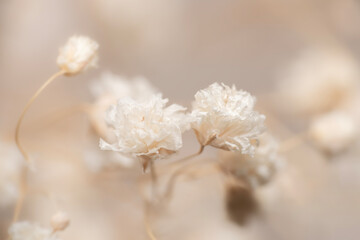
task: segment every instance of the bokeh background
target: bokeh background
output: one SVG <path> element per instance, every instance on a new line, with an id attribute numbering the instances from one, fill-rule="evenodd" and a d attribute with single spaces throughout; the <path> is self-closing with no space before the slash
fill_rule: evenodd
<path id="1" fill-rule="evenodd" d="M 223 82 L 248 91 L 258 97 L 258 106 L 278 120 L 275 129 L 284 138 L 292 135 L 302 126 L 280 112 L 271 96 L 276 95 L 276 85 L 289 65 L 306 48 L 340 48 L 356 59 L 360 57 L 360 2 L 356 0 L 205 0 L 144 1 L 140 0 L 31 0 L 0 0 L 0 131 L 3 139 L 12 142 L 16 121 L 26 101 L 45 80 L 57 70 L 56 61 L 58 50 L 71 35 L 78 34 L 88 35 L 99 42 L 99 67 L 82 75 L 57 80 L 41 95 L 27 115 L 23 128 L 23 142 L 37 163 L 36 173 L 31 179 L 31 184 L 52 193 L 62 207 L 72 218 L 72 225 L 60 236 L 64 239 L 147 239 L 143 225 L 141 198 L 136 187 L 136 177 L 142 174 L 140 170 L 90 174 L 81 160 L 86 143 L 92 142 L 95 148 L 98 141 L 90 136 L 86 117 L 79 113 L 53 120 L 57 112 L 80 103 L 92 101 L 88 84 L 98 78 L 104 70 L 128 77 L 144 75 L 173 102 L 189 106 L 196 91 L 214 82 Z M 256 192 L 261 211 L 243 226 L 230 220 L 226 210 L 225 189 L 216 175 L 186 182 L 178 189 L 170 210 L 153 218 L 154 229 L 160 239 L 315 239 L 358 239 L 360 235 L 358 226 L 360 218 L 360 175 L 359 148 L 355 148 L 343 155 L 331 159 L 305 144 L 287 154 L 288 166 L 270 185 Z M 22 218 L 46 225 L 55 208 L 49 199 L 39 193 L 28 197 Z M 6 226 L 11 215 L 11 207 L 0 211 L 1 238 L 6 235 Z M 183 153 L 196 151 L 195 138 L 188 132 Z M 216 158 L 214 151 L 208 150 L 204 156 Z"/>

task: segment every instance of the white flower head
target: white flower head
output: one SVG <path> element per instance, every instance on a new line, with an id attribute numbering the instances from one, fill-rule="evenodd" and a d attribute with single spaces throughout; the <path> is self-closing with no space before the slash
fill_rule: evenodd
<path id="1" fill-rule="evenodd" d="M 36 224 L 27 222 L 17 222 L 12 225 L 9 229 L 9 235 L 11 240 L 60 240 L 57 236 L 56 234 L 52 234 L 53 230 L 49 228 L 43 228 Z"/>
<path id="2" fill-rule="evenodd" d="M 265 133 L 260 136 L 259 142 L 259 146 L 256 147 L 254 157 L 236 152 L 232 152 L 226 151 L 221 152 L 221 160 L 220 165 L 223 170 L 228 174 L 230 174 L 236 178 L 243 181 L 253 188 L 263 185 L 267 183 L 272 180 L 276 173 L 284 164 L 284 160 L 278 154 L 278 142 L 271 134 Z"/>
<path id="3" fill-rule="evenodd" d="M 1 155 L 0 162 L 0 207 L 6 207 L 10 204 L 14 203 L 17 197 L 18 193 L 18 179 L 21 173 L 21 167 L 22 159 L 17 148 L 13 145 L 10 144 L 5 141 L 0 141 L 0 157 Z"/>
<path id="4" fill-rule="evenodd" d="M 327 152 L 334 154 L 342 151 L 346 149 L 353 142 L 356 137 L 357 133 L 355 123 L 351 117 L 345 113 L 339 111 L 335 111 L 320 116 L 313 120 L 310 127 L 309 132 L 310 136 L 315 144 Z"/>
<path id="5" fill-rule="evenodd" d="M 251 96 L 248 92 L 240 90 L 236 90 L 235 85 L 231 88 L 223 84 L 214 83 L 207 88 L 199 91 L 195 95 L 195 100 L 192 113 L 193 120 L 191 125 L 195 132 L 199 141 L 203 146 L 210 145 L 221 149 L 233 151 L 239 151 L 245 154 L 253 154 L 254 148 L 252 141 L 257 139 L 258 137 L 265 129 L 264 124 L 265 116 L 253 110 L 256 101 L 255 97 Z"/>
<path id="6" fill-rule="evenodd" d="M 96 67 L 98 58 L 97 53 L 98 47 L 99 47 L 98 43 L 91 39 L 87 37 L 83 36 L 72 36 L 68 41 L 65 46 L 60 49 L 59 54 L 57 59 L 57 63 L 61 70 L 65 71 L 65 75 L 74 75 L 86 70 L 91 67 Z"/>
<path id="7" fill-rule="evenodd" d="M 351 96 L 360 77 L 356 61 L 349 56 L 340 52 L 335 52 L 331 50 L 325 51 L 316 50 L 303 53 L 299 59 L 293 64 L 282 81 L 279 82 L 279 87 L 282 98 L 282 104 L 286 104 L 289 109 L 296 113 L 307 114 L 315 114 L 324 112 L 332 109 L 342 103 L 347 97 Z"/>
<path id="8" fill-rule="evenodd" d="M 52 216 L 51 221 L 51 225 L 54 231 L 62 231 L 66 229 L 70 223 L 70 219 L 67 213 L 62 211 L 58 211 L 55 215 Z"/>
<path id="9" fill-rule="evenodd" d="M 114 144 L 110 144 L 100 139 L 100 148 L 104 150 L 111 150 L 135 156 L 142 160 L 145 169 L 149 160 L 155 160 L 160 158 L 164 158 L 178 151 L 182 146 L 182 132 L 186 130 L 188 123 L 187 118 L 184 112 L 186 108 L 175 104 L 165 107 L 169 99 L 163 99 L 161 94 L 156 94 L 146 101 L 139 101 L 129 98 L 122 98 L 118 100 L 117 105 L 114 105 L 109 109 L 107 117 L 108 124 L 113 128 L 117 139 Z"/>
<path id="10" fill-rule="evenodd" d="M 92 106 L 91 110 L 89 113 L 90 121 L 93 127 L 96 131 L 102 137 L 108 139 L 112 139 L 112 136 L 107 125 L 105 120 L 106 112 L 112 104 L 116 104 L 117 100 L 124 97 L 130 97 L 137 100 L 144 100 L 148 99 L 157 92 L 153 86 L 143 77 L 136 77 L 132 79 L 127 79 L 123 77 L 107 72 L 102 74 L 99 80 L 94 81 L 90 87 L 90 89 L 95 99 L 96 99 Z"/>

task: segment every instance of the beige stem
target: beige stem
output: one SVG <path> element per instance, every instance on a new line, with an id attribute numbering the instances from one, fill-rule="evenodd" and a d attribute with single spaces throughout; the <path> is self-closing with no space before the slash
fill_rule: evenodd
<path id="1" fill-rule="evenodd" d="M 20 191 L 16 204 L 14 211 L 12 223 L 16 222 L 18 218 L 22 208 L 27 189 L 27 185 L 26 182 L 28 169 L 29 159 L 28 155 L 20 143 L 19 139 L 20 127 L 24 117 L 26 113 L 32 104 L 44 89 L 52 82 L 58 77 L 64 74 L 66 72 L 63 70 L 61 70 L 50 77 L 35 93 L 27 103 L 18 120 L 15 131 L 15 141 L 18 148 L 22 154 L 27 164 L 26 166 L 22 166 L 21 177 L 20 176 L 19 187 Z"/>

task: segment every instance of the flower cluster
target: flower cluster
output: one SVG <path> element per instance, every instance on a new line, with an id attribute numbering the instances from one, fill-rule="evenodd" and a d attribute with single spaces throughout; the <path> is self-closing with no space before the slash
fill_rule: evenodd
<path id="1" fill-rule="evenodd" d="M 127 154 L 136 156 L 142 160 L 145 168 L 148 163 L 148 161 L 166 157 L 178 151 L 182 146 L 182 134 L 187 128 L 188 124 L 184 112 L 187 108 L 174 104 L 166 107 L 168 100 L 162 98 L 161 94 L 155 94 L 149 99 L 141 101 L 137 101 L 128 97 L 119 99 L 116 105 L 111 106 L 108 112 L 107 119 L 108 123 L 114 130 L 117 139 L 115 144 L 110 144 L 101 139 L 100 144 L 101 149 L 117 151 Z"/>
<path id="2" fill-rule="evenodd" d="M 220 164 L 221 168 L 226 174 L 230 174 L 236 178 L 244 182 L 253 188 L 263 185 L 269 182 L 273 177 L 278 170 L 284 163 L 283 159 L 278 155 L 278 142 L 269 133 L 265 133 L 260 136 L 259 142 L 259 146 L 255 148 L 255 153 L 253 157 L 239 153 L 234 152 L 222 151 L 220 157 Z"/>
<path id="3" fill-rule="evenodd" d="M 265 116 L 260 114 L 254 110 L 256 99 L 247 92 L 240 90 L 236 90 L 235 86 L 231 87 L 222 84 L 214 83 L 207 88 L 197 92 L 195 96 L 195 100 L 192 113 L 193 121 L 191 125 L 194 130 L 199 141 L 203 145 L 210 145 L 221 149 L 233 151 L 238 151 L 244 154 L 253 154 L 255 148 L 252 143 L 265 129 L 264 124 Z"/>
<path id="4" fill-rule="evenodd" d="M 98 58 L 97 55 L 97 51 L 99 46 L 96 42 L 89 38 L 84 36 L 72 36 L 68 41 L 65 46 L 60 49 L 59 54 L 57 59 L 57 63 L 60 69 L 64 71 L 66 75 L 74 75 L 86 70 L 91 67 L 96 67 Z"/>

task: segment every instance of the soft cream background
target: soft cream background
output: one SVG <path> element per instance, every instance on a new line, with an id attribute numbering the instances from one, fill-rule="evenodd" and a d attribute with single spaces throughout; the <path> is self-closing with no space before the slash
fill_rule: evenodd
<path id="1" fill-rule="evenodd" d="M 142 222 L 141 202 L 134 185 L 136 172 L 99 176 L 89 174 L 80 161 L 85 140 L 96 144 L 97 139 L 90 139 L 86 118 L 80 115 L 71 116 L 51 124 L 46 120 L 57 111 L 91 99 L 87 85 L 105 70 L 127 76 L 144 75 L 172 101 L 189 106 L 195 92 L 215 81 L 233 84 L 259 96 L 259 105 L 276 115 L 275 107 L 265 100 L 274 92 L 274 84 L 288 63 L 297 56 L 300 50 L 309 47 L 335 46 L 344 48 L 353 53 L 356 58 L 360 56 L 360 6 L 357 0 L 278 0 L 274 1 L 258 0 L 212 0 L 186 1 L 96 0 L 1 0 L 0 5 L 0 131 L 4 137 L 12 136 L 16 121 L 26 100 L 57 68 L 55 61 L 58 49 L 72 34 L 86 34 L 97 40 L 100 45 L 100 65 L 98 69 L 72 78 L 62 78 L 52 84 L 36 102 L 27 116 L 23 130 L 23 142 L 38 163 L 38 174 L 32 178 L 34 186 L 45 186 L 59 198 L 62 206 L 72 217 L 72 226 L 62 235 L 64 239 L 145 239 Z M 170 212 L 157 218 L 153 226 L 161 239 L 357 239 L 360 233 L 357 226 L 360 218 L 360 169 L 357 150 L 330 162 L 311 148 L 304 146 L 290 153 L 288 171 L 281 174 L 273 184 L 257 192 L 263 207 L 263 217 L 254 218 L 246 227 L 239 227 L 227 219 L 223 204 L 223 190 L 220 178 L 212 176 L 182 185 L 178 190 Z M 45 226 L 54 209 L 46 198 L 35 196 L 30 197 L 23 219 L 38 220 Z M 185 153 L 195 151 L 194 139 L 190 133 L 186 135 Z M 2 224 L 6 224 L 9 209 L 1 215 Z M 287 127 L 281 126 L 285 137 L 288 132 Z M 214 157 L 214 151 L 208 150 L 207 156 Z"/>

